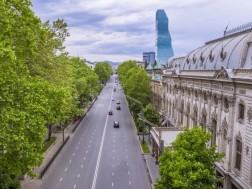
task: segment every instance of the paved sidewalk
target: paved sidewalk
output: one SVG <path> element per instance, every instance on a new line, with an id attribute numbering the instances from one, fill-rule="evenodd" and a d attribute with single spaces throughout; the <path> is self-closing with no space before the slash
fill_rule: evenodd
<path id="1" fill-rule="evenodd" d="M 146 161 L 147 168 L 148 168 L 151 179 L 153 185 L 155 184 L 155 180 L 158 178 L 160 178 L 159 172 L 158 170 L 158 166 L 155 162 L 155 158 L 150 155 L 152 154 L 144 154 L 144 157 Z"/>
<path id="2" fill-rule="evenodd" d="M 39 189 L 40 185 L 42 184 L 43 180 L 39 179 L 39 176 L 43 169 L 52 158 L 53 156 L 63 143 L 63 133 L 61 132 L 59 133 L 58 133 L 51 135 L 56 137 L 56 138 L 55 142 L 50 146 L 45 153 L 45 157 L 40 167 L 35 167 L 34 170 L 37 174 L 37 177 L 33 179 L 28 176 L 24 179 L 26 180 L 21 180 L 21 189 Z M 72 135 L 72 131 L 78 121 L 77 121 L 73 123 L 70 123 L 68 127 L 65 130 L 64 134 L 65 140 L 68 136 Z"/>

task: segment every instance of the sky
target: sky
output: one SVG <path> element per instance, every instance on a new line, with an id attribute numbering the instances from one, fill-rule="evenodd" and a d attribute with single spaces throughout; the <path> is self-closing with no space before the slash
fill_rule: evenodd
<path id="1" fill-rule="evenodd" d="M 49 20 L 51 22 L 59 18 L 64 20 L 68 24 L 70 35 L 65 42 L 66 50 L 70 56 L 75 56 L 92 61 L 102 61 L 109 60 L 115 62 L 121 62 L 129 60 L 135 60 L 142 61 L 142 53 L 145 52 L 155 51 L 155 42 L 156 38 L 155 23 L 155 12 L 159 9 L 164 9 L 169 19 L 169 30 L 171 35 L 173 48 L 175 56 L 182 56 L 201 46 L 206 42 L 223 36 L 223 32 L 228 24 L 228 30 L 237 27 L 252 21 L 251 12 L 252 0 L 31 0 L 33 4 L 32 10 L 35 12 L 35 15 L 41 18 L 42 22 Z"/>

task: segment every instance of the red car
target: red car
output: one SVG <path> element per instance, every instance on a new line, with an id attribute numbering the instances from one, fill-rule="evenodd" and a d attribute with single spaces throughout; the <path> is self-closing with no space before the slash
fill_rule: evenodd
<path id="1" fill-rule="evenodd" d="M 108 113 L 108 115 L 113 115 L 113 111 L 111 109 Z"/>

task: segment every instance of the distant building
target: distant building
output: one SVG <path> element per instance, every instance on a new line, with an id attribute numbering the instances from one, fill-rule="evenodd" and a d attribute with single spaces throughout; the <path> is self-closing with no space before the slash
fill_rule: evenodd
<path id="1" fill-rule="evenodd" d="M 155 52 L 144 52 L 143 55 L 143 62 L 149 65 L 150 65 L 154 66 L 155 62 Z"/>
<path id="2" fill-rule="evenodd" d="M 157 10 L 156 13 L 156 54 L 157 66 L 156 64 L 155 68 L 161 68 L 163 64 L 164 65 L 165 65 L 169 58 L 173 56 L 174 55 L 173 50 L 171 43 L 171 38 L 168 27 L 168 18 L 164 10 Z"/>
<path id="3" fill-rule="evenodd" d="M 92 69 L 94 69 L 95 65 L 96 65 L 96 63 L 89 61 L 85 59 L 83 59 L 83 61 L 86 65 Z"/>

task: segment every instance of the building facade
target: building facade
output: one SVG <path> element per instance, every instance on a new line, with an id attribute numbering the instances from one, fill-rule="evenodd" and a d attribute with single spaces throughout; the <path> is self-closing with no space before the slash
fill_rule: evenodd
<path id="1" fill-rule="evenodd" d="M 239 31 L 233 31 L 221 38 L 206 43 L 202 46 L 194 50 L 185 57 L 171 58 L 167 64 L 168 69 L 164 69 L 160 80 L 152 79 L 152 87 L 153 95 L 152 102 L 157 109 L 170 121 L 170 124 L 176 127 L 186 126 L 191 128 L 199 124 L 201 128 L 206 129 L 212 133 L 212 138 L 208 145 L 217 145 L 217 151 L 224 152 L 225 156 L 221 161 L 215 164 L 217 176 L 223 181 L 218 184 L 218 188 L 231 189 L 252 189 L 252 23 L 243 29 L 239 27 Z"/>
<path id="2" fill-rule="evenodd" d="M 173 56 L 174 55 L 173 50 L 171 43 L 171 38 L 170 33 L 168 27 L 168 18 L 164 10 L 157 10 L 156 13 L 156 52 L 157 58 L 156 56 L 157 63 L 156 68 L 161 68 L 163 64 L 164 65 L 165 65 L 169 58 Z"/>

